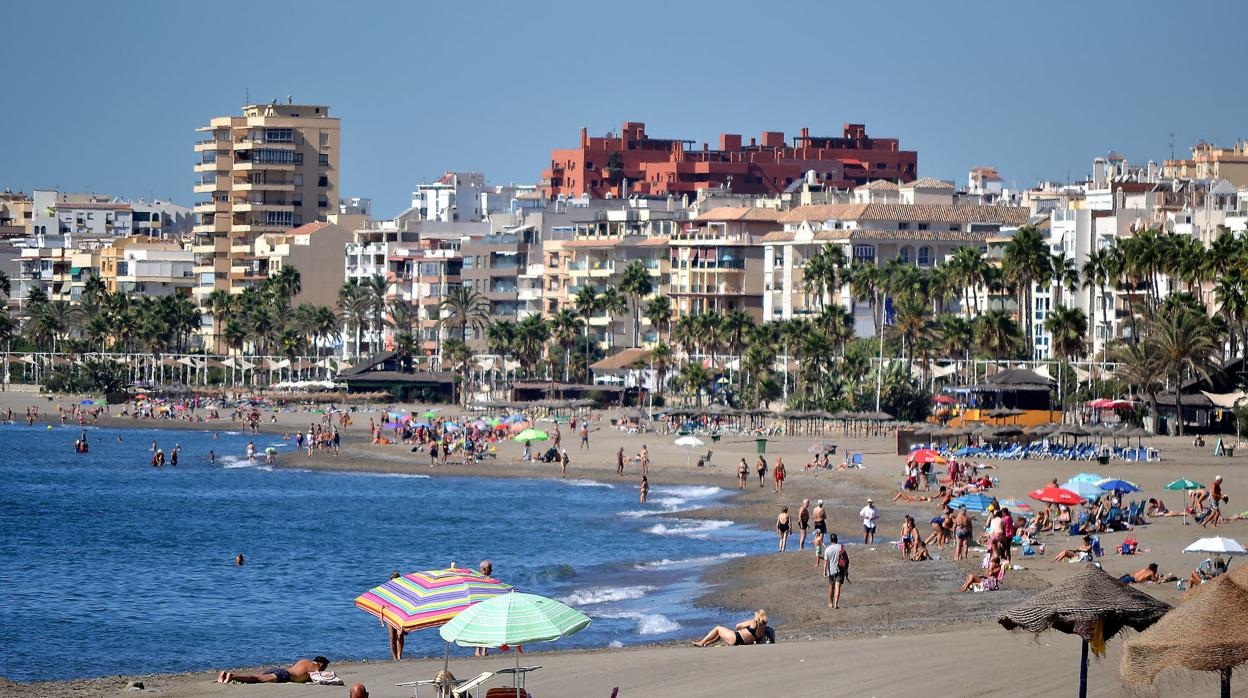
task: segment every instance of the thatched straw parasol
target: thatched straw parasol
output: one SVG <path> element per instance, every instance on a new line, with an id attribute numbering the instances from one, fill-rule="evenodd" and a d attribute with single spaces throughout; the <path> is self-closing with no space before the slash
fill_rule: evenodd
<path id="1" fill-rule="evenodd" d="M 1008 630 L 1020 629 L 1036 633 L 1051 629 L 1082 637 L 1079 696 L 1083 698 L 1087 691 L 1087 671 L 1089 643 L 1093 644 L 1098 653 L 1103 653 L 1103 643 L 1125 628 L 1141 631 L 1157 622 L 1171 607 L 1167 604 L 1112 577 L 1097 566 L 1089 564 L 1072 577 L 1033 597 L 1022 605 L 1003 614 L 997 621 Z"/>
<path id="2" fill-rule="evenodd" d="M 1248 660 L 1248 635 L 1244 631 L 1248 618 L 1248 566 L 1241 566 L 1236 570 L 1193 588 L 1184 598 L 1179 606 L 1146 632 L 1127 642 L 1120 666 L 1121 680 L 1125 683 L 1152 683 L 1161 671 L 1168 668 L 1181 668 L 1196 671 L 1216 671 L 1221 673 L 1221 696 L 1229 698 L 1231 673 L 1234 667 Z"/>

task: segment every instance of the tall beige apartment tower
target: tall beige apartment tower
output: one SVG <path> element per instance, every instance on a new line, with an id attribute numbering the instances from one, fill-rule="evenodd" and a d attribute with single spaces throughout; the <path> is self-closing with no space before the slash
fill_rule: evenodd
<path id="1" fill-rule="evenodd" d="M 199 220 L 194 228 L 195 296 L 202 307 L 208 296 L 215 288 L 237 293 L 264 280 L 254 263 L 254 242 L 259 235 L 294 228 L 338 212 L 340 119 L 329 116 L 329 106 L 272 103 L 244 106 L 242 116 L 214 117 L 208 125 L 196 129 L 205 137 L 195 144 L 195 192 L 201 195 L 194 208 Z M 205 314 L 200 334 L 206 338 L 213 332 L 212 318 Z"/>

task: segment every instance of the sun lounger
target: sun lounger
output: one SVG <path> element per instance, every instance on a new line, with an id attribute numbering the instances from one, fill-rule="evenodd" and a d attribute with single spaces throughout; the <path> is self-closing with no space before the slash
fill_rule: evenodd
<path id="1" fill-rule="evenodd" d="M 488 680 L 494 676 L 494 672 L 487 671 L 480 674 L 473 678 L 463 682 L 458 686 L 452 689 L 451 694 L 452 698 L 476 698 L 478 688 Z"/>

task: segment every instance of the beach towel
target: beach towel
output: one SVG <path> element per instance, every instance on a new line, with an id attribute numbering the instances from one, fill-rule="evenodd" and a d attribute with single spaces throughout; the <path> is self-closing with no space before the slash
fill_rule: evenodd
<path id="1" fill-rule="evenodd" d="M 337 677 L 334 671 L 329 670 L 317 671 L 310 672 L 309 677 L 309 682 L 316 685 L 339 686 L 345 686 L 344 682 L 341 678 Z"/>

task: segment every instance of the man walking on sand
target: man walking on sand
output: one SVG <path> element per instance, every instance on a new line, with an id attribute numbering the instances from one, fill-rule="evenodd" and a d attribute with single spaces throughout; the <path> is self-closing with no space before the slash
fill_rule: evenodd
<path id="1" fill-rule="evenodd" d="M 580 427 L 580 449 L 589 449 L 589 428 L 587 420 L 583 420 Z"/>
<path id="2" fill-rule="evenodd" d="M 820 498 L 811 513 L 813 525 L 816 534 L 827 534 L 827 513 L 824 505 L 824 501 Z"/>
<path id="3" fill-rule="evenodd" d="M 875 507 L 873 499 L 868 498 L 865 505 L 860 511 L 860 516 L 863 522 L 864 536 L 863 544 L 874 544 L 876 526 L 878 518 L 878 511 Z"/>
<path id="4" fill-rule="evenodd" d="M 622 476 L 624 471 L 624 465 L 625 461 L 624 454 L 624 450 L 622 446 L 617 450 L 617 476 Z"/>
<path id="5" fill-rule="evenodd" d="M 843 583 L 847 580 L 848 564 L 848 556 L 844 548 L 838 541 L 838 537 L 835 533 L 830 535 L 830 541 L 824 548 L 823 571 L 828 580 L 829 585 L 828 592 L 828 607 L 834 609 L 838 608 Z"/>

